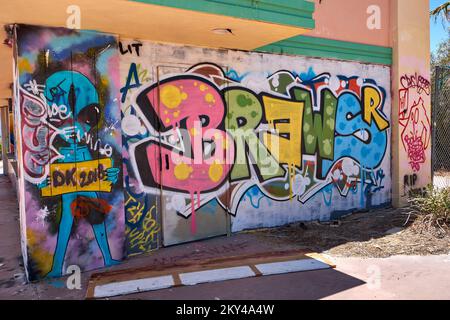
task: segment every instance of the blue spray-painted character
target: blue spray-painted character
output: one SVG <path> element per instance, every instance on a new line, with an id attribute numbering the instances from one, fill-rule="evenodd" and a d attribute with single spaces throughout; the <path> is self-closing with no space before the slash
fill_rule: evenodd
<path id="1" fill-rule="evenodd" d="M 49 106 L 67 106 L 67 113 L 62 122 L 58 124 L 59 136 L 62 146 L 55 146 L 62 158 L 56 161 L 62 163 L 75 163 L 85 161 L 94 160 L 88 145 L 83 137 L 91 133 L 91 129 L 98 124 L 100 116 L 99 100 L 97 90 L 87 77 L 78 72 L 70 71 L 61 71 L 53 74 L 46 81 L 44 93 Z M 100 249 L 106 266 L 114 265 L 120 262 L 113 259 L 110 252 L 105 224 L 105 215 L 111 208 L 106 201 L 98 198 L 97 192 L 80 191 L 61 195 L 61 216 L 58 233 L 57 243 L 53 259 L 52 269 L 46 276 L 51 277 L 62 277 L 64 259 L 69 241 L 76 210 L 81 210 L 88 216 L 87 220 L 91 223 L 96 240 Z M 103 179 L 117 183 L 120 168 L 109 168 L 105 170 Z M 48 178 L 42 185 L 47 185 L 53 182 Z M 101 208 L 103 203 L 110 208 Z M 83 208 L 76 208 L 84 203 Z"/>

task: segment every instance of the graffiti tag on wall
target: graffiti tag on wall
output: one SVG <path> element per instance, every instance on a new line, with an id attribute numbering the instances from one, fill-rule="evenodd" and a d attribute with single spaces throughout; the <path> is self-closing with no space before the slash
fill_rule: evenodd
<path id="1" fill-rule="evenodd" d="M 416 74 L 414 75 L 405 75 L 401 77 L 401 88 L 399 91 L 399 123 L 402 128 L 401 135 L 402 144 L 407 154 L 410 166 L 414 172 L 418 172 L 426 159 L 426 150 L 429 148 L 431 140 L 431 124 L 430 117 L 425 101 L 429 101 L 425 97 L 430 95 L 431 86 L 429 81 L 422 76 Z"/>
<path id="2" fill-rule="evenodd" d="M 76 264 L 84 270 L 115 264 L 123 257 L 124 236 L 122 188 L 121 184 L 120 115 L 117 99 L 118 62 L 117 55 L 117 42 L 115 37 L 96 33 L 63 29 L 24 26 L 20 25 L 17 29 L 18 100 L 25 186 L 25 205 L 28 272 L 31 279 L 45 277 L 60 276 L 65 273 L 64 265 Z"/>

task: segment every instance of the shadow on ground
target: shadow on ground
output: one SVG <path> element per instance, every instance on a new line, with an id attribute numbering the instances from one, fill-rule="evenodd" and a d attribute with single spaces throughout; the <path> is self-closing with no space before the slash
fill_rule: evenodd
<path id="1" fill-rule="evenodd" d="M 255 278 L 250 278 L 189 286 L 177 287 L 177 288 L 146 292 L 113 298 L 113 300 L 122 299 L 127 300 L 134 299 L 167 300 L 165 299 L 182 300 L 293 300 L 315 300 L 324 298 L 365 284 L 365 282 L 333 269 L 293 273 L 273 276 L 266 276 Z"/>

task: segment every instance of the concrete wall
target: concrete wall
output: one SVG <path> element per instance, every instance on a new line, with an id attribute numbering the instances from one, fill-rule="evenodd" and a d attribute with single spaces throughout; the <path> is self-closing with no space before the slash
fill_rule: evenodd
<path id="1" fill-rule="evenodd" d="M 393 97 L 393 167 L 393 193 L 394 205 L 401 206 L 407 204 L 409 192 L 422 191 L 431 181 L 431 136 L 432 132 L 431 115 L 430 56 L 430 42 L 428 2 L 421 0 L 396 0 L 391 2 L 391 12 L 393 24 L 392 34 L 394 54 L 393 58 L 392 75 Z"/>
<path id="2" fill-rule="evenodd" d="M 252 228 L 277 226 L 296 221 L 333 219 L 360 209 L 367 209 L 389 204 L 391 200 L 390 136 L 391 124 L 390 67 L 330 60 L 182 46 L 121 39 L 103 33 L 23 26 L 17 28 L 15 99 L 21 197 L 21 217 L 25 259 L 30 279 L 60 275 L 73 263 L 86 270 L 114 264 L 125 256 L 148 251 L 162 245 L 169 245 Z"/>
<path id="3" fill-rule="evenodd" d="M 122 39 L 121 78 L 125 170 L 129 175 L 125 191 L 151 210 L 152 219 L 162 221 L 163 244 L 167 245 L 226 233 L 226 214 L 231 215 L 231 231 L 263 227 L 272 227 L 296 221 L 335 218 L 356 209 L 366 209 L 389 203 L 391 198 L 390 141 L 390 71 L 389 67 L 328 60 L 158 44 Z M 225 142 L 224 156 L 232 160 L 228 164 L 224 158 L 208 162 L 209 138 L 199 138 L 196 145 L 196 133 L 208 130 Z M 143 248 L 155 246 L 156 237 L 152 236 Z M 195 121 L 207 118 L 203 126 L 193 129 Z M 137 224 L 130 225 L 137 235 L 141 229 Z M 132 216 L 136 209 L 134 204 L 127 215 Z M 160 197 L 163 201 L 160 206 L 155 200 Z M 238 129 L 246 131 L 244 139 Z"/>

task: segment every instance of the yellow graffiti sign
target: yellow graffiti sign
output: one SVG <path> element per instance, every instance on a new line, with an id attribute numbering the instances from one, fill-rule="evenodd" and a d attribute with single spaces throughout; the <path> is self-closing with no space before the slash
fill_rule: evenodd
<path id="1" fill-rule="evenodd" d="M 107 177 L 106 170 L 112 167 L 112 163 L 111 159 L 107 158 L 105 159 L 93 160 L 89 161 L 68 163 L 54 163 L 50 165 L 49 185 L 41 189 L 41 193 L 43 197 L 55 196 L 69 193 L 85 191 L 100 192 L 111 192 L 112 185 L 111 181 L 106 180 Z"/>

